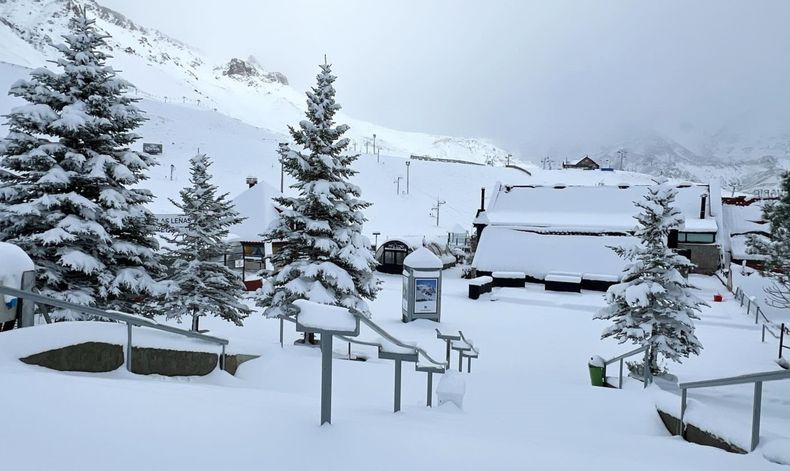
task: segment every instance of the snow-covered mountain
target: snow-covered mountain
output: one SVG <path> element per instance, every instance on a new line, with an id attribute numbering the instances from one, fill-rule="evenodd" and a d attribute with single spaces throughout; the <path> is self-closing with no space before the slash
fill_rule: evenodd
<path id="1" fill-rule="evenodd" d="M 693 151 L 668 135 L 655 132 L 644 132 L 602 148 L 589 156 L 601 164 L 620 169 L 621 161 L 620 151 L 624 151 L 623 165 L 625 169 L 637 172 L 702 182 L 720 180 L 724 187 L 746 192 L 777 188 L 783 170 L 790 169 L 790 132 L 783 133 L 750 135 L 723 129 L 698 140 Z"/>
<path id="2" fill-rule="evenodd" d="M 78 6 L 86 7 L 89 15 L 96 18 L 98 28 L 111 36 L 108 42 L 112 50 L 111 65 L 123 72 L 123 76 L 135 86 L 139 95 L 161 101 L 188 104 L 215 111 L 283 136 L 288 126 L 303 118 L 305 94 L 288 86 L 287 74 L 266 70 L 256 58 L 229 57 L 224 60 L 216 60 L 187 45 L 156 30 L 139 25 L 120 13 L 104 7 L 94 0 L 5 0 L 0 3 L 0 61 L 30 67 L 42 66 L 58 54 L 50 44 L 59 42 Z M 394 130 L 351 118 L 341 113 L 337 119 L 352 126 L 348 135 L 359 150 L 372 149 L 375 133 L 376 147 L 384 154 L 405 156 L 414 154 L 446 159 L 462 160 L 480 163 L 506 161 L 507 152 L 482 139 L 442 136 Z"/>

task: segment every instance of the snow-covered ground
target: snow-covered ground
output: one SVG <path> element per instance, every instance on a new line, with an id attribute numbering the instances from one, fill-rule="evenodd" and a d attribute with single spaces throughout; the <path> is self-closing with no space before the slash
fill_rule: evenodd
<path id="1" fill-rule="evenodd" d="M 590 387 L 586 361 L 593 353 L 608 357 L 630 348 L 599 339 L 604 322 L 591 320 L 594 311 L 603 304 L 601 293 L 547 293 L 535 284 L 524 288 L 501 288 L 475 302 L 466 298 L 467 281 L 460 279 L 458 268 L 444 272 L 442 331 L 462 330 L 482 351 L 466 380 L 463 412 L 450 405 L 430 409 L 425 407 L 425 374 L 404 368 L 403 412 L 392 414 L 393 362 L 376 359 L 375 350 L 354 346 L 355 353 L 369 356 L 368 362 L 346 361 L 347 344 L 335 341 L 333 424 L 319 428 L 320 360 L 319 350 L 289 345 L 298 336 L 287 323 L 285 349 L 278 347 L 278 323 L 253 314 L 241 329 L 211 318 L 202 323 L 213 335 L 230 337 L 232 350 L 249 349 L 263 356 L 242 365 L 235 378 L 219 372 L 198 379 L 131 375 L 122 369 L 108 374 L 58 373 L 16 361 L 34 331 L 58 345 L 71 336 L 84 340 L 71 324 L 55 336 L 56 325 L 0 334 L 0 403 L 7 404 L 0 417 L 0 452 L 4 469 L 111 469 L 115 470 L 164 469 L 297 469 L 327 463 L 331 469 L 633 469 L 648 470 L 687 469 L 748 470 L 776 469 L 762 457 L 763 450 L 782 453 L 784 439 L 790 438 L 790 414 L 786 406 L 790 385 L 780 381 L 764 386 L 762 444 L 756 453 L 744 456 L 690 444 L 668 434 L 655 411 L 656 401 L 680 401 L 657 388 L 646 392 L 632 379 L 622 391 Z M 760 333 L 727 294 L 723 303 L 711 303 L 698 323 L 698 335 L 705 348 L 701 356 L 671 368 L 681 381 L 774 369 L 775 344 L 760 342 Z M 710 414 L 699 412 L 723 434 L 742 444 L 750 429 L 750 388 L 737 386 L 690 392 L 692 414 L 701 398 Z M 436 357 L 443 358 L 444 343 L 435 338 L 434 322 L 400 323 L 401 277 L 384 274 L 383 292 L 372 304 L 375 321 L 402 340 L 414 340 Z M 693 277 L 705 300 L 724 290 L 715 278 Z M 372 340 L 376 335 L 363 327 L 361 338 Z"/>

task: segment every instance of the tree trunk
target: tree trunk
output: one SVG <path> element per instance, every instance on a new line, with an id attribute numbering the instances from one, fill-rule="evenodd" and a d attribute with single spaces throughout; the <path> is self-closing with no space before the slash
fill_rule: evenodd
<path id="1" fill-rule="evenodd" d="M 191 330 L 197 332 L 199 329 L 199 316 L 193 314 Z"/>

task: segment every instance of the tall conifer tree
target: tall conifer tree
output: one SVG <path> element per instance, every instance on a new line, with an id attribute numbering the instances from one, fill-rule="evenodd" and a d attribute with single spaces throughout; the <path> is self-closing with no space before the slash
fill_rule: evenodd
<path id="1" fill-rule="evenodd" d="M 182 211 L 186 222 L 186 227 L 171 227 L 172 235 L 169 240 L 176 247 L 169 250 L 172 263 L 172 275 L 170 279 L 178 290 L 167 298 L 164 309 L 168 317 L 179 319 L 189 315 L 192 319 L 192 330 L 199 331 L 199 319 L 204 316 L 215 315 L 239 325 L 251 310 L 239 300 L 243 295 L 243 283 L 222 261 L 227 248 L 226 241 L 230 227 L 243 221 L 225 194 L 217 194 L 218 187 L 212 183 L 209 168 L 211 161 L 205 154 L 194 156 L 190 161 L 191 171 L 190 186 L 182 189 L 180 202 L 170 201 Z"/>
<path id="2" fill-rule="evenodd" d="M 265 235 L 267 239 L 285 241 L 284 248 L 272 256 L 272 262 L 277 270 L 268 280 L 260 294 L 258 303 L 265 308 L 265 316 L 275 317 L 297 313 L 293 301 L 300 299 L 351 308 L 369 317 L 370 311 L 366 301 L 374 298 L 379 290 L 378 281 L 373 272 L 375 261 L 367 239 L 361 232 L 365 218 L 362 212 L 370 204 L 362 200 L 359 187 L 350 183 L 349 179 L 356 173 L 350 166 L 359 156 L 345 153 L 350 140 L 341 136 L 349 129 L 347 125 L 336 125 L 333 118 L 341 106 L 335 102 L 334 80 L 330 65 L 323 64 L 317 78 L 317 83 L 307 95 L 307 119 L 300 122 L 298 128 L 289 127 L 293 142 L 303 150 L 296 150 L 285 144 L 281 145 L 280 152 L 284 170 L 297 181 L 292 187 L 298 192 L 298 197 L 278 197 L 277 201 L 283 209 L 280 217 Z"/>
<path id="3" fill-rule="evenodd" d="M 682 273 L 694 266 L 687 258 L 677 254 L 667 247 L 669 231 L 678 228 L 683 222 L 682 213 L 673 206 L 677 191 L 663 180 L 649 188 L 643 200 L 635 202 L 635 206 L 642 211 L 636 216 L 638 227 L 635 235 L 639 238 L 640 244 L 630 249 L 619 247 L 612 248 L 616 253 L 630 262 L 625 268 L 622 282 L 610 287 L 606 294 L 607 307 L 603 308 L 594 318 L 611 320 L 612 324 L 603 331 L 602 338 L 612 337 L 623 343 L 628 341 L 650 347 L 650 368 L 654 375 L 662 371 L 658 363 L 658 356 L 678 362 L 692 354 L 698 354 L 702 347 L 696 336 L 693 320 L 699 318 L 698 313 L 703 302 L 691 292 L 691 287 Z"/>
<path id="4" fill-rule="evenodd" d="M 161 285 L 155 281 L 161 271 L 154 234 L 155 217 L 143 206 L 154 198 L 150 192 L 137 187 L 155 161 L 149 156 L 129 149 L 138 138 L 134 131 L 145 118 L 125 92 L 128 86 L 106 62 L 106 39 L 81 10 L 70 22 L 71 33 L 63 37 L 67 43 L 55 46 L 62 55 L 56 62 L 59 73 L 41 68 L 33 71 L 29 80 L 16 81 L 9 93 L 24 100 L 27 104 L 14 108 L 8 116 L 9 134 L 0 144 L 0 165 L 9 171 L 0 173 L 0 239 L 19 245 L 34 259 L 37 269 L 37 288 L 44 294 L 76 303 L 135 312 L 145 298 L 160 293 Z M 70 311 L 56 311 L 52 316 L 71 319 L 82 317 Z"/>

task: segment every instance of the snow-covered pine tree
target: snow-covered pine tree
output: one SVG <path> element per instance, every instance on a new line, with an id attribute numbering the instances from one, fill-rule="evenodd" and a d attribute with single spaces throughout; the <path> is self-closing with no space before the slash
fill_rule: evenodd
<path id="1" fill-rule="evenodd" d="M 773 279 L 773 284 L 765 289 L 770 304 L 775 307 L 790 309 L 790 172 L 785 172 L 782 177 L 781 187 L 783 192 L 781 198 L 777 201 L 764 207 L 763 216 L 764 220 L 770 223 L 770 233 L 768 237 L 760 236 L 752 236 L 749 240 L 749 252 L 764 255 L 765 259 L 762 271 L 763 276 Z"/>
<path id="2" fill-rule="evenodd" d="M 299 128 L 290 127 L 291 139 L 304 150 L 298 152 L 285 143 L 279 147 L 284 170 L 298 182 L 291 186 L 299 192 L 297 197 L 281 197 L 276 200 L 284 211 L 264 236 L 269 240 L 285 240 L 285 247 L 271 257 L 276 270 L 259 294 L 258 304 L 264 308 L 267 318 L 297 313 L 293 300 L 308 299 L 315 302 L 348 307 L 369 317 L 370 313 L 366 300 L 374 299 L 379 289 L 378 280 L 373 272 L 375 262 L 368 239 L 361 234 L 364 218 L 362 211 L 370 205 L 361 199 L 360 189 L 348 181 L 356 173 L 350 165 L 359 155 L 344 154 L 350 140 L 341 136 L 349 129 L 347 125 L 334 125 L 334 115 L 341 108 L 335 101 L 334 80 L 330 65 L 323 64 L 317 78 L 317 84 L 307 95 L 307 120 L 300 121 Z"/>
<path id="3" fill-rule="evenodd" d="M 653 375 L 663 372 L 658 363 L 658 356 L 678 362 L 692 354 L 698 354 L 702 347 L 694 332 L 693 320 L 699 318 L 697 314 L 704 303 L 691 292 L 692 288 L 681 272 L 694 266 L 687 258 L 677 254 L 667 247 L 669 231 L 683 224 L 682 214 L 673 205 L 677 191 L 664 180 L 660 180 L 649 188 L 643 200 L 634 203 L 642 211 L 636 216 L 638 226 L 635 234 L 641 243 L 633 248 L 612 247 L 616 253 L 630 262 L 625 268 L 622 282 L 609 288 L 605 296 L 608 305 L 594 316 L 598 319 L 610 320 L 614 323 L 603 330 L 602 338 L 613 337 L 623 343 L 630 341 L 636 344 L 650 346 L 650 365 Z"/>
<path id="4" fill-rule="evenodd" d="M 0 165 L 9 171 L 0 173 L 0 239 L 20 246 L 33 258 L 37 267 L 37 287 L 43 294 L 76 303 L 137 312 L 145 295 L 158 294 L 163 286 L 154 281 L 161 272 L 154 235 L 155 217 L 143 206 L 154 198 L 148 190 L 133 188 L 144 179 L 146 170 L 155 163 L 152 157 L 128 149 L 139 138 L 133 132 L 144 119 L 133 100 L 125 95 L 127 85 L 106 62 L 107 56 L 102 50 L 106 39 L 81 10 L 70 22 L 71 33 L 63 37 L 67 43 L 55 46 L 63 56 L 55 62 L 60 72 L 40 68 L 33 71 L 29 80 L 16 81 L 9 93 L 29 103 L 13 109 L 8 116 L 9 135 L 0 142 Z M 55 318 L 80 319 L 81 315 L 68 311 L 52 312 Z"/>
<path id="5" fill-rule="evenodd" d="M 182 211 L 187 222 L 185 227 L 171 227 L 172 237 L 166 237 L 174 246 L 169 255 L 172 260 L 170 281 L 177 287 L 177 291 L 169 295 L 163 307 L 168 317 L 180 320 L 184 315 L 192 318 L 192 330 L 199 331 L 199 320 L 201 316 L 214 315 L 239 325 L 250 312 L 249 308 L 240 301 L 244 291 L 242 281 L 222 262 L 227 247 L 225 242 L 230 227 L 243 221 L 225 194 L 217 194 L 218 187 L 212 183 L 209 168 L 211 161 L 205 154 L 198 154 L 190 160 L 190 185 L 180 191 L 181 201 L 170 201 Z"/>

